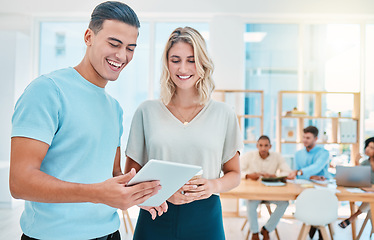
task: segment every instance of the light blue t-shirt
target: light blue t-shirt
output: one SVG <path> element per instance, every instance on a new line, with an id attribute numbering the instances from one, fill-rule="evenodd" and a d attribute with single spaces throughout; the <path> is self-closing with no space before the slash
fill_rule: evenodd
<path id="1" fill-rule="evenodd" d="M 305 148 L 295 153 L 295 170 L 302 170 L 303 174 L 297 178 L 308 179 L 314 175 L 323 176 L 330 179 L 330 173 L 328 172 L 329 160 L 329 152 L 325 149 L 319 146 L 316 146 L 308 152 Z"/>
<path id="2" fill-rule="evenodd" d="M 42 171 L 63 181 L 88 184 L 102 182 L 112 177 L 113 167 L 117 147 L 120 146 L 120 140 L 122 133 L 122 116 L 123 112 L 118 102 L 106 93 L 104 88 L 100 88 L 86 80 L 74 68 L 65 68 L 39 77 L 31 82 L 17 102 L 12 120 L 13 125 L 12 132 L 12 137 L 25 137 L 35 139 L 51 145 L 40 167 Z M 83 203 L 43 203 L 26 201 L 24 211 L 21 217 L 21 227 L 24 233 L 30 237 L 46 240 L 77 240 L 97 238 L 115 232 L 119 227 L 119 219 L 116 209 L 103 204 Z"/>

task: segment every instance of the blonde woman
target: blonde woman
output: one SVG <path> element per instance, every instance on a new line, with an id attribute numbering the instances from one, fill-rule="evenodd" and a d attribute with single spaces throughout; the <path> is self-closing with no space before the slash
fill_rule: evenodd
<path id="1" fill-rule="evenodd" d="M 127 172 L 134 167 L 137 171 L 150 159 L 156 159 L 198 165 L 203 168 L 203 178 L 196 180 L 190 181 L 168 199 L 168 211 L 155 219 L 155 212 L 160 209 L 154 209 L 152 216 L 146 211 L 141 209 L 133 239 L 205 239 L 225 239 L 223 227 L 221 205 L 218 193 L 227 191 L 237 186 L 240 180 L 239 151 L 242 147 L 242 140 L 237 120 L 236 115 L 228 105 L 211 100 L 211 94 L 214 89 L 214 83 L 211 76 L 213 69 L 213 64 L 208 55 L 205 42 L 199 32 L 192 28 L 186 27 L 175 29 L 170 36 L 164 50 L 162 61 L 163 65 L 161 80 L 161 100 L 153 100 L 144 102 L 137 110 L 133 119 L 126 151 L 127 158 L 125 170 Z M 223 176 L 219 177 L 222 170 Z"/>

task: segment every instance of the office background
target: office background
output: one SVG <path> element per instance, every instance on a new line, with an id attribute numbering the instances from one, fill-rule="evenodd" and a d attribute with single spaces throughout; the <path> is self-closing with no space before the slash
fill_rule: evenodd
<path id="1" fill-rule="evenodd" d="M 276 147 L 276 118 L 277 94 L 281 90 L 335 91 L 361 92 L 360 142 L 367 137 L 374 135 L 374 51 L 374 2 L 369 0 L 344 1 L 330 0 L 311 1 L 307 0 L 221 1 L 212 1 L 130 0 L 126 1 L 137 13 L 141 22 L 140 33 L 134 59 L 124 71 L 116 82 L 108 84 L 107 90 L 119 100 L 124 110 L 125 130 L 123 140 L 125 144 L 132 115 L 139 103 L 147 99 L 157 98 L 159 93 L 160 57 L 167 38 L 173 29 L 180 26 L 191 26 L 199 30 L 204 36 L 215 65 L 214 78 L 218 89 L 247 89 L 264 91 L 264 133 L 268 134 Z M 1 71 L 0 106 L 0 205 L 11 206 L 15 203 L 10 197 L 7 184 L 9 165 L 11 118 L 15 102 L 30 81 L 41 74 L 60 68 L 78 64 L 85 52 L 83 34 L 87 26 L 92 9 L 102 1 L 48 1 L 44 0 L 32 1 L 8 1 L 0 0 L 0 67 Z M 343 99 L 327 99 L 325 107 L 348 115 L 353 107 Z M 338 146 L 330 146 L 331 150 L 344 155 L 349 162 L 349 151 L 344 153 Z M 296 146 L 286 146 L 282 150 L 284 154 L 291 154 L 296 150 Z M 284 104 L 292 108 L 294 99 L 285 99 Z M 248 121 L 246 127 L 257 123 Z M 249 101 L 248 112 L 252 109 Z M 246 149 L 254 148 L 249 144 Z M 318 124 L 311 120 L 309 124 Z M 255 135 L 259 135 L 258 131 L 254 130 Z M 244 129 L 244 134 L 249 133 Z"/>

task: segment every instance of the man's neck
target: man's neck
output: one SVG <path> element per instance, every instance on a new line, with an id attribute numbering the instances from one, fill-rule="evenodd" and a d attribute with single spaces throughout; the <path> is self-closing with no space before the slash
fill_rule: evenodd
<path id="1" fill-rule="evenodd" d="M 267 158 L 270 154 L 268 151 L 266 154 L 261 154 L 259 151 L 259 155 L 263 160 Z"/>
<path id="2" fill-rule="evenodd" d="M 104 88 L 105 88 L 106 85 L 108 81 L 101 78 L 101 77 L 96 71 L 88 60 L 86 56 L 85 56 L 81 62 L 76 66 L 74 68 L 82 77 L 91 83 L 99 87 Z"/>
<path id="3" fill-rule="evenodd" d="M 309 152 L 317 145 L 315 144 L 311 145 L 313 146 L 308 146 L 306 147 L 306 151 Z"/>

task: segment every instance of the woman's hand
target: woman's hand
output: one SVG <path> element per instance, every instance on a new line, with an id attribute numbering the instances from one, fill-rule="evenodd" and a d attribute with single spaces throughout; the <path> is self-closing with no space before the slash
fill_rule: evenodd
<path id="1" fill-rule="evenodd" d="M 198 188 L 198 187 L 199 186 L 188 183 L 186 183 L 186 184 L 171 196 L 168 200 L 170 202 L 174 204 L 175 205 L 179 205 L 189 203 L 195 200 L 197 194 L 192 193 L 191 191 Z"/>
<path id="2" fill-rule="evenodd" d="M 191 190 L 186 193 L 195 198 L 194 199 L 194 200 L 198 200 L 205 199 L 209 198 L 212 194 L 216 192 L 216 181 L 215 179 L 209 180 L 204 178 L 200 178 L 200 179 L 193 180 L 189 182 L 190 185 L 194 185 L 198 187 L 196 188 Z"/>
<path id="3" fill-rule="evenodd" d="M 240 172 L 239 155 L 238 151 L 231 159 L 224 164 L 222 169 L 224 176 L 220 178 L 208 180 L 209 179 L 202 178 L 194 180 L 191 180 L 187 183 L 171 197 L 170 197 L 168 201 L 174 204 L 183 204 L 191 202 L 197 200 L 206 199 L 210 197 L 214 193 L 219 193 L 228 191 L 233 188 L 239 185 L 240 181 Z"/>
<path id="4" fill-rule="evenodd" d="M 164 213 L 167 212 L 168 206 L 166 202 L 163 203 L 158 207 L 138 206 L 141 208 L 147 211 L 151 214 L 152 218 L 153 221 L 157 216 L 157 215 L 160 216 Z"/>
<path id="5" fill-rule="evenodd" d="M 359 166 L 360 164 L 360 160 L 363 156 L 359 153 L 357 153 L 354 159 L 355 166 Z"/>

